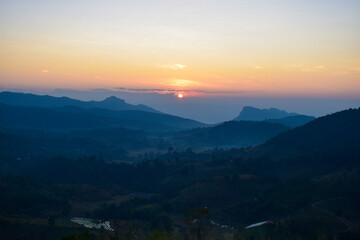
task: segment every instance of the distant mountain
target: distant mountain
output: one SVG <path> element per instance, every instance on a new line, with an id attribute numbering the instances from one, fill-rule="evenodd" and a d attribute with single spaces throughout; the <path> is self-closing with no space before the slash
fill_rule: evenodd
<path id="1" fill-rule="evenodd" d="M 188 130 L 181 132 L 171 140 L 179 145 L 193 147 L 191 148 L 214 147 L 232 147 L 249 146 L 263 143 L 272 137 L 290 129 L 289 127 L 277 123 L 249 121 L 230 121 L 219 125 L 211 127 L 199 128 Z"/>
<path id="2" fill-rule="evenodd" d="M 38 107 L 12 106 L 0 104 L 0 127 L 15 128 L 38 129 L 64 130 L 79 129 L 119 128 L 118 127 L 132 128 L 151 131 L 171 131 L 206 126 L 205 124 L 192 120 L 165 114 L 131 110 L 127 111 L 115 111 L 106 109 L 94 108 L 83 108 L 70 106 L 66 107 L 52 108 L 51 109 Z"/>
<path id="3" fill-rule="evenodd" d="M 38 95 L 26 93 L 0 92 L 0 102 L 7 105 L 18 106 L 24 106 L 39 107 L 48 108 L 68 106 L 74 106 L 84 108 L 103 108 L 107 109 L 120 111 L 127 110 L 136 110 L 150 112 L 160 113 L 160 112 L 150 107 L 141 104 L 137 105 L 132 105 L 127 103 L 123 100 L 113 96 L 106 99 L 102 101 L 82 101 L 73 99 L 66 97 L 56 97 L 45 95 Z"/>
<path id="4" fill-rule="evenodd" d="M 277 119 L 269 119 L 265 121 L 275 123 L 282 124 L 284 125 L 292 128 L 300 126 L 305 124 L 315 119 L 315 117 L 303 115 L 299 115 L 295 116 L 291 116 Z"/>
<path id="5" fill-rule="evenodd" d="M 277 119 L 292 116 L 296 116 L 300 114 L 294 113 L 289 113 L 285 111 L 274 108 L 266 109 L 261 109 L 249 106 L 245 106 L 240 113 L 234 120 L 237 121 L 242 121 L 240 120 L 249 121 L 261 121 L 269 119 Z"/>

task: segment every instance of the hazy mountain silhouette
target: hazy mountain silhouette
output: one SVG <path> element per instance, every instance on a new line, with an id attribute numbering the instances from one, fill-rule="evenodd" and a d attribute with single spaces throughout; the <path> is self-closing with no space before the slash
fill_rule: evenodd
<path id="1" fill-rule="evenodd" d="M 245 120 L 246 121 L 260 121 L 270 119 L 277 119 L 286 117 L 291 116 L 295 116 L 299 114 L 295 113 L 289 113 L 285 111 L 274 108 L 266 109 L 261 109 L 249 106 L 245 106 L 240 113 L 234 120 L 237 121 Z"/>
<path id="2" fill-rule="evenodd" d="M 16 128 L 39 129 L 51 129 L 55 130 L 68 129 L 77 129 L 86 128 L 90 129 L 99 128 L 112 128 L 121 127 L 134 128 L 153 131 L 162 131 L 177 130 L 205 126 L 205 124 L 192 120 L 165 114 L 131 110 L 127 111 L 115 111 L 106 109 L 86 108 L 81 108 L 72 106 L 55 108 L 50 109 L 46 108 L 18 106 L 12 106 L 0 104 L 0 127 Z"/>
<path id="3" fill-rule="evenodd" d="M 103 108 L 107 109 L 120 111 L 127 110 L 137 110 L 150 112 L 161 113 L 153 108 L 141 104 L 137 105 L 128 104 L 123 100 L 113 96 L 106 99 L 102 101 L 82 101 L 65 97 L 56 97 L 45 95 L 44 96 L 26 93 L 0 92 L 0 103 L 15 106 L 23 106 L 42 107 L 47 108 L 69 106 L 74 106 L 84 108 Z"/>
<path id="4" fill-rule="evenodd" d="M 180 134 L 172 139 L 175 143 L 186 146 L 190 146 L 194 148 L 209 147 L 226 147 L 233 146 L 231 147 L 249 146 L 263 143 L 272 137 L 290 129 L 290 128 L 281 124 L 261 121 L 229 121 L 212 127 L 198 128 L 181 132 Z"/>
<path id="5" fill-rule="evenodd" d="M 286 126 L 294 128 L 305 124 L 315 119 L 315 117 L 303 115 L 299 115 L 295 116 L 291 116 L 277 119 L 269 119 L 265 121 L 268 122 L 269 122 L 282 124 Z"/>

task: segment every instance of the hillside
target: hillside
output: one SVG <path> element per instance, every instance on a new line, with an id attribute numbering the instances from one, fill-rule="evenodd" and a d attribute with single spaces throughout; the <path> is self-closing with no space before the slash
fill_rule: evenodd
<path id="1" fill-rule="evenodd" d="M 288 239 L 291 235 L 301 239 L 358 239 L 358 231 L 360 224 L 360 133 L 358 123 L 360 119 L 360 109 L 351 109 L 316 119 L 302 126 L 293 129 L 274 123 L 247 121 L 229 122 L 210 128 L 201 128 L 181 132 L 179 137 L 188 132 L 187 141 L 202 142 L 213 136 L 213 141 L 225 136 L 229 138 L 247 134 L 253 135 L 255 131 L 270 133 L 275 129 L 281 129 L 285 131 L 258 146 L 246 148 L 216 149 L 196 153 L 188 149 L 182 152 L 170 149 L 163 154 L 154 155 L 150 154 L 144 155 L 143 161 L 131 164 L 113 161 L 104 161 L 104 157 L 88 156 L 36 157 L 37 161 L 30 165 L 29 149 L 24 149 L 25 159 L 11 159 L 11 153 L 0 165 L 8 169 L 21 169 L 16 172 L 19 177 L 0 177 L 0 212 L 6 221 L 13 221 L 11 217 L 15 215 L 26 217 L 35 222 L 38 218 L 47 220 L 50 213 L 56 213 L 59 221 L 52 228 L 62 229 L 61 223 L 72 217 L 88 217 L 96 219 L 108 219 L 114 227 L 118 221 L 133 221 L 141 226 L 140 232 L 145 229 L 188 228 L 190 223 L 184 219 L 191 210 L 203 208 L 210 212 L 210 220 L 218 224 L 212 225 L 213 235 L 226 230 L 245 239 L 252 234 L 263 239 L 270 235 L 275 237 L 269 239 Z M 11 149 L 16 151 L 16 144 L 27 144 L 29 138 L 23 139 L 11 134 L 1 133 L 0 138 L 12 140 L 2 150 Z M 110 131 L 78 131 L 79 136 L 85 137 L 97 135 L 106 138 L 111 135 L 117 136 L 126 135 L 126 130 L 115 132 Z M 273 221 L 273 225 L 253 230 L 243 229 L 247 226 L 265 220 Z M 108 150 L 116 150 L 118 146 L 114 145 Z M 85 140 L 84 145 L 89 146 L 91 142 Z M 61 108 L 57 113 L 68 110 Z M 96 147 L 97 143 L 89 147 Z"/>
<path id="2" fill-rule="evenodd" d="M 315 117 L 303 115 L 299 115 L 295 116 L 291 116 L 277 119 L 269 119 L 264 121 L 269 122 L 281 124 L 292 128 L 300 126 L 305 124 L 315 119 Z"/>
<path id="3" fill-rule="evenodd" d="M 279 134 L 290 129 L 290 128 L 280 124 L 274 123 L 250 121 L 229 121 L 212 127 L 198 128 L 181 132 L 169 140 L 176 144 L 193 148 L 212 147 L 245 147 L 262 143 Z"/>
<path id="4" fill-rule="evenodd" d="M 129 111 L 116 111 L 104 109 L 88 109 L 76 107 L 64 107 L 47 109 L 45 108 L 18 106 L 12 106 L 0 104 L 0 127 L 15 128 L 64 130 L 75 129 L 115 128 L 120 127 L 133 128 L 151 131 L 171 131 L 204 126 L 202 123 L 192 120 L 164 114 L 133 110 Z"/>
<path id="5" fill-rule="evenodd" d="M 68 106 L 72 106 L 84 108 L 102 108 L 119 111 L 128 110 L 134 110 L 145 111 L 149 112 L 160 113 L 160 112 L 154 109 L 147 106 L 141 104 L 137 105 L 132 105 L 127 103 L 123 100 L 113 96 L 106 99 L 102 101 L 82 101 L 73 99 L 66 97 L 56 97 L 45 95 L 38 95 L 26 93 L 4 92 L 0 92 L 0 103 L 13 106 L 26 106 L 48 108 L 61 107 Z"/>
<path id="6" fill-rule="evenodd" d="M 360 108 L 356 109 L 351 109 L 342 111 L 332 114 L 317 118 L 317 119 L 306 124 L 300 127 L 279 135 L 268 141 L 267 145 L 280 145 L 298 148 L 301 149 L 305 148 L 332 147 L 355 146 L 360 146 Z"/>
<path id="7" fill-rule="evenodd" d="M 255 147 L 246 152 L 243 157 L 247 159 L 259 158 L 265 164 L 269 166 L 275 165 L 278 168 L 269 168 L 268 174 L 275 174 L 279 176 L 292 177 L 298 176 L 302 174 L 317 174 L 334 171 L 355 165 L 359 165 L 360 161 L 360 125 L 358 124 L 360 120 L 360 109 L 350 109 L 321 117 L 304 125 L 278 135 L 261 145 Z"/>

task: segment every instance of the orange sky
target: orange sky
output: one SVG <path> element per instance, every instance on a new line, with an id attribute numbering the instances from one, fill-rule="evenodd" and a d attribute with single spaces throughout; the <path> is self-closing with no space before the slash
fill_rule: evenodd
<path id="1" fill-rule="evenodd" d="M 17 88 L 66 88 L 81 89 L 126 87 L 127 88 L 153 88 L 166 89 L 220 91 L 250 95 L 279 96 L 297 95 L 302 96 L 343 96 L 355 97 L 360 95 L 360 1 L 299 1 L 263 0 L 195 1 L 141 1 L 96 1 L 92 0 L 64 1 L 11 1 L 7 0 L 0 3 L 0 87 Z"/>

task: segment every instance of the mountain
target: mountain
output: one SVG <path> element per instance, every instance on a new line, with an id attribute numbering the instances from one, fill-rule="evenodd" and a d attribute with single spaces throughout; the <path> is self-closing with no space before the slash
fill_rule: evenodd
<path id="1" fill-rule="evenodd" d="M 94 108 L 83 108 L 71 106 L 54 108 L 47 108 L 20 106 L 12 106 L 0 104 L 0 127 L 13 128 L 42 129 L 60 130 L 81 129 L 117 128 L 119 127 L 126 128 L 132 128 L 151 131 L 172 131 L 205 126 L 205 124 L 192 120 L 165 114 L 156 113 L 132 110 L 124 111 L 115 111 L 106 109 Z"/>
<path id="2" fill-rule="evenodd" d="M 207 238 L 222 239 L 229 233 L 239 234 L 239 239 L 290 239 L 295 236 L 299 239 L 359 239 L 360 206 L 360 109 L 350 109 L 319 118 L 293 129 L 275 123 L 250 121 L 228 122 L 212 127 L 180 132 L 178 136 L 184 136 L 187 132 L 187 141 L 199 142 L 206 141 L 215 141 L 249 134 L 253 135 L 279 128 L 287 129 L 263 144 L 247 148 L 217 149 L 199 152 L 170 150 L 158 155 L 149 154 L 136 164 L 128 164 L 122 161 L 111 161 L 123 158 L 114 158 L 107 161 L 99 154 L 93 156 L 82 154 L 78 157 L 57 156 L 53 157 L 31 157 L 35 150 L 30 147 L 23 150 L 24 156 L 8 154 L 0 158 L 0 169 L 3 171 L 16 169 L 16 175 L 0 176 L 0 206 L 1 220 L 0 231 L 9 233 L 5 239 L 10 239 L 14 235 L 23 240 L 23 231 L 30 229 L 37 233 L 40 227 L 47 229 L 45 223 L 49 217 L 49 213 L 57 213 L 57 223 L 50 229 L 59 229 L 74 216 L 85 216 L 95 219 L 110 219 L 112 226 L 115 221 L 135 221 L 140 228 L 135 230 L 137 235 L 147 230 L 147 226 L 157 223 L 152 229 L 160 229 L 173 221 L 175 226 L 184 226 L 184 217 L 195 212 L 190 219 L 195 218 L 197 209 L 210 214 L 211 219 L 203 218 Z M 0 154 L 11 151 L 18 154 L 20 145 L 39 142 L 0 131 L 0 140 L 7 143 L 0 147 Z M 66 113 L 71 114 L 76 113 L 91 117 L 97 112 L 100 120 L 112 119 L 113 111 L 101 109 L 64 108 L 45 109 L 59 114 Z M 103 135 L 106 139 L 109 135 L 122 136 L 111 129 L 104 132 L 90 133 L 84 130 L 81 136 Z M 248 225 L 268 220 L 274 224 L 252 229 L 244 229 Z M 118 150 L 110 141 L 110 148 L 100 150 L 106 154 L 106 150 Z M 84 145 L 89 148 L 96 148 L 98 144 L 90 145 L 88 141 L 84 141 Z M 69 145 L 79 144 L 80 139 L 76 137 Z M 14 215 L 21 219 L 15 225 Z M 39 218 L 43 220 L 39 226 L 35 225 Z M 46 236 L 50 232 L 44 230 L 40 233 Z M 0 112 L 0 119 L 4 116 L 4 112 Z M 33 239 L 39 239 L 31 235 L 26 235 Z M 68 139 L 64 138 L 64 144 Z"/>
<path id="3" fill-rule="evenodd" d="M 207 180 L 200 181 L 183 189 L 175 199 L 176 206 L 186 208 L 197 202 L 201 203 L 213 212 L 223 215 L 228 214 L 226 220 L 232 219 L 236 221 L 241 218 L 249 223 L 259 222 L 265 219 L 282 219 L 285 225 L 296 224 L 304 226 L 309 223 L 308 229 L 313 232 L 320 226 L 331 232 L 333 228 L 329 225 L 331 220 L 341 230 L 351 231 L 353 222 L 356 230 L 359 225 L 360 213 L 359 203 L 360 190 L 360 108 L 342 111 L 316 119 L 306 124 L 282 133 L 272 138 L 265 143 L 251 148 L 241 149 L 220 150 L 211 152 L 213 161 L 202 169 L 199 165 L 196 170 L 192 169 L 195 175 L 203 174 L 202 178 Z M 339 215 L 341 211 L 346 211 L 348 215 Z M 303 239 L 319 239 L 317 238 L 307 237 Z M 345 220 L 350 223 L 344 226 Z M 201 157 L 193 155 L 193 159 Z M 180 181 L 180 177 L 173 180 Z M 288 239 L 287 236 L 279 239 Z"/>
<path id="4" fill-rule="evenodd" d="M 183 131 L 171 139 L 177 145 L 188 146 L 193 148 L 210 147 L 240 147 L 249 146 L 263 143 L 272 137 L 290 129 L 289 127 L 277 123 L 249 121 L 230 121 L 211 127 L 199 128 Z"/>
<path id="5" fill-rule="evenodd" d="M 245 106 L 240 113 L 234 120 L 237 121 L 242 121 L 240 120 L 249 121 L 261 121 L 269 119 L 277 119 L 291 116 L 295 116 L 299 114 L 295 113 L 289 113 L 285 111 L 274 108 L 266 109 L 261 109 L 249 106 Z"/>
<path id="6" fill-rule="evenodd" d="M 284 125 L 292 128 L 300 126 L 305 124 L 315 119 L 315 117 L 303 115 L 299 115 L 295 116 L 291 116 L 277 119 L 269 119 L 265 121 L 275 123 L 282 124 Z"/>
<path id="7" fill-rule="evenodd" d="M 302 126 L 281 134 L 273 138 L 266 143 L 266 145 L 280 145 L 299 149 L 299 150 L 320 148 L 341 147 L 350 147 L 355 146 L 360 147 L 360 108 L 356 109 L 351 109 L 320 117 Z"/>
<path id="8" fill-rule="evenodd" d="M 296 175 L 294 172 L 288 170 L 292 168 L 297 173 L 303 172 L 326 171 L 331 171 L 328 169 L 335 169 L 350 165 L 360 165 L 360 160 L 360 108 L 347 110 L 320 117 L 304 125 L 278 135 L 272 138 L 264 144 L 255 147 L 245 154 L 250 158 L 264 158 L 269 165 L 279 161 L 287 162 L 282 166 L 288 169 L 282 172 L 280 167 L 276 170 L 279 172 Z"/>
<path id="9" fill-rule="evenodd" d="M 44 96 L 26 93 L 0 92 L 0 103 L 13 106 L 24 106 L 39 107 L 48 108 L 68 106 L 74 106 L 84 108 L 103 108 L 107 109 L 120 111 L 127 110 L 136 110 L 149 112 L 160 113 L 160 112 L 152 108 L 145 105 L 132 105 L 127 103 L 123 100 L 113 96 L 106 99 L 102 101 L 82 101 L 73 99 L 66 97 L 56 97 L 45 95 Z"/>

